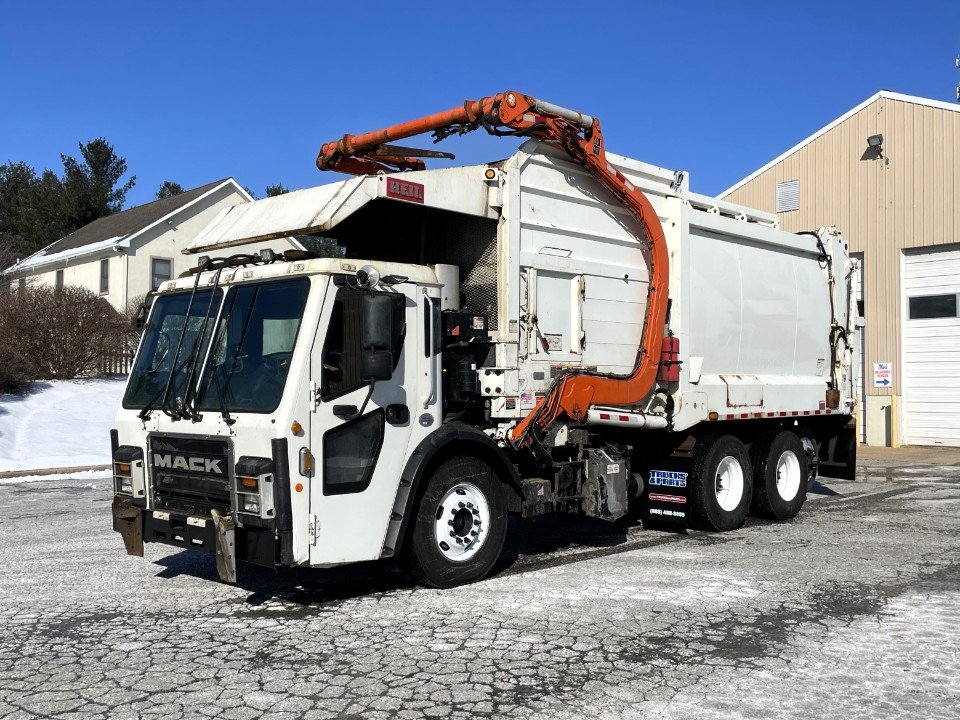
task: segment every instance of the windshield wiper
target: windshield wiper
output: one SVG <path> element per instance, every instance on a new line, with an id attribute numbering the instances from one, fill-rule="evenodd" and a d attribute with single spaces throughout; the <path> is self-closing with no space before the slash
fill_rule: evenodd
<path id="1" fill-rule="evenodd" d="M 165 397 L 167 389 L 166 385 L 157 390 L 157 392 L 138 414 L 141 420 L 147 420 L 159 401 L 163 398 L 166 406 L 166 399 Z M 184 359 L 183 363 L 174 369 L 174 374 L 177 375 L 185 368 L 190 359 L 190 357 Z"/>
<path id="2" fill-rule="evenodd" d="M 206 269 L 215 268 L 216 271 L 210 292 L 210 298 L 202 322 L 198 331 L 198 343 L 195 351 L 192 355 L 192 361 L 184 385 L 184 394 L 182 409 L 178 409 L 183 417 L 195 420 L 200 419 L 200 413 L 193 403 L 197 392 L 193 385 L 198 384 L 199 378 L 197 377 L 198 367 L 201 357 L 201 342 L 205 336 L 214 300 L 219 284 L 222 271 L 236 256 L 225 259 L 219 258 L 208 260 L 204 267 Z M 208 347 L 213 342 L 215 333 L 212 332 Z"/>
<path id="3" fill-rule="evenodd" d="M 221 415 L 224 421 L 228 425 L 233 425 L 237 420 L 231 417 L 226 403 L 224 393 L 216 369 L 211 367 L 210 372 L 216 388 L 216 394 L 220 408 Z M 205 393 L 208 391 L 211 383 L 208 381 Z"/>
<path id="4" fill-rule="evenodd" d="M 202 334 L 198 335 L 191 352 L 185 362 L 181 366 L 177 365 L 190 321 L 192 309 L 203 271 L 212 263 L 210 259 L 203 266 L 198 267 L 193 288 L 190 295 L 179 337 L 174 352 L 170 370 L 162 392 L 162 407 L 165 413 L 172 417 L 182 417 L 182 413 L 178 411 L 171 411 L 169 407 L 169 396 L 176 377 L 194 355 L 197 348 L 202 338 Z M 213 294 L 211 289 L 211 300 Z"/>

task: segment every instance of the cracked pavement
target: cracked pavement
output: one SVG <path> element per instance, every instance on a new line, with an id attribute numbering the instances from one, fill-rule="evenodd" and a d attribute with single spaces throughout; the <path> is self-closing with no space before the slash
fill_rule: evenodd
<path id="1" fill-rule="evenodd" d="M 776 524 L 752 521 L 735 533 L 677 535 L 644 531 L 631 522 L 614 525 L 563 517 L 513 523 L 498 575 L 452 592 L 414 588 L 393 566 L 377 563 L 331 570 L 269 571 L 242 565 L 236 588 L 218 582 L 213 557 L 147 544 L 145 559 L 126 557 L 120 536 L 111 531 L 109 481 L 50 481 L 0 486 L 0 718 L 418 718 L 422 717 L 613 718 L 645 717 L 960 718 L 960 466 L 875 466 L 862 469 L 856 482 L 824 481 L 795 522 Z"/>

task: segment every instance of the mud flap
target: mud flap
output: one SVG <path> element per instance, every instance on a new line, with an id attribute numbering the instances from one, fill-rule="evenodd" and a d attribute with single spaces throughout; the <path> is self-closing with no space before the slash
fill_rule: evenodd
<path id="1" fill-rule="evenodd" d="M 801 435 L 800 440 L 807 458 L 807 465 L 806 480 L 808 488 L 812 487 L 817 480 L 819 472 L 819 458 L 817 446 L 813 437 L 805 435 Z"/>
<path id="2" fill-rule="evenodd" d="M 856 469 L 857 431 L 855 424 L 851 423 L 839 429 L 835 436 L 822 441 L 820 448 L 820 456 L 819 475 L 854 481 Z"/>
<path id="3" fill-rule="evenodd" d="M 120 533 L 125 545 L 127 554 L 133 556 L 144 557 L 142 526 L 142 516 L 140 508 L 134 506 L 131 499 L 116 495 L 112 507 L 114 522 L 114 529 Z"/>
<path id="4" fill-rule="evenodd" d="M 672 532 L 685 533 L 691 522 L 689 504 L 688 480 L 690 471 L 690 465 L 687 459 L 668 458 L 659 461 L 660 468 L 645 471 L 641 491 L 641 517 L 644 528 Z"/>
<path id="5" fill-rule="evenodd" d="M 236 584 L 235 524 L 231 516 L 222 516 L 217 510 L 212 510 L 211 514 L 215 528 L 216 550 L 216 566 L 220 578 L 224 583 Z"/>

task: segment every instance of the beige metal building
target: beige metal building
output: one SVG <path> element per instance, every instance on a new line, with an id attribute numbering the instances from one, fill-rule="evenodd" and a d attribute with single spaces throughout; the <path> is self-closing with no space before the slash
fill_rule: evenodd
<path id="1" fill-rule="evenodd" d="M 851 252 L 863 260 L 859 296 L 864 321 L 861 366 L 861 439 L 870 444 L 960 445 L 960 175 L 960 105 L 885 91 L 880 91 L 719 195 L 732 202 L 777 213 L 781 227 L 789 231 L 812 230 L 825 225 L 837 225 L 851 244 Z"/>

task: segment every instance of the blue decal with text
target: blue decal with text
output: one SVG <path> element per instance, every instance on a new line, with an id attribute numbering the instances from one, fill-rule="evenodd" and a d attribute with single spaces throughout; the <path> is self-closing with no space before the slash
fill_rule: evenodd
<path id="1" fill-rule="evenodd" d="M 649 484 L 654 485 L 674 487 L 686 487 L 688 473 L 682 472 L 659 470 L 650 470 Z"/>

